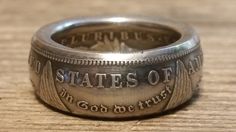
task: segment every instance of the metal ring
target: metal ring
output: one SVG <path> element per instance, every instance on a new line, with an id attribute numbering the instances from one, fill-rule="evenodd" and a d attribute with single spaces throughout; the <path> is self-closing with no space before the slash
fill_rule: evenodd
<path id="1" fill-rule="evenodd" d="M 134 117 L 159 113 L 176 107 L 190 99 L 200 83 L 202 72 L 203 55 L 200 45 L 200 40 L 192 28 L 185 24 L 174 21 L 158 18 L 132 17 L 94 17 L 90 18 L 73 18 L 53 23 L 45 26 L 38 30 L 33 37 L 31 45 L 31 49 L 29 57 L 30 75 L 31 80 L 36 92 L 40 99 L 46 103 L 60 110 L 78 115 L 85 116 L 113 118 Z"/>

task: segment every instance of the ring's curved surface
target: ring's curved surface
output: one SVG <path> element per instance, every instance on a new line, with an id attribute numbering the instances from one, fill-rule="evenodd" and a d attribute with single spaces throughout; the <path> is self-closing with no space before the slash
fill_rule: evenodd
<path id="1" fill-rule="evenodd" d="M 81 18 L 69 19 L 50 24 L 43 27 L 37 31 L 32 40 L 32 46 L 29 58 L 30 72 L 30 78 L 38 96 L 46 103 L 54 107 L 64 111 L 79 115 L 114 118 L 131 117 L 146 115 L 161 112 L 175 107 L 185 102 L 190 98 L 200 82 L 201 78 L 203 57 L 199 39 L 194 30 L 187 25 L 172 21 L 163 19 L 157 19 L 130 17 L 100 17 L 98 18 Z"/>

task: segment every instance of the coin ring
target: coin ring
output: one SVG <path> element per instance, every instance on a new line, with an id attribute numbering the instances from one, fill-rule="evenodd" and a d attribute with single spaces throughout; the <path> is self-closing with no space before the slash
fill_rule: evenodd
<path id="1" fill-rule="evenodd" d="M 72 18 L 52 23 L 42 27 L 34 34 L 31 44 L 31 49 L 28 60 L 30 69 L 30 79 L 35 90 L 36 95 L 44 102 L 53 107 L 66 112 L 81 116 L 112 118 L 116 118 L 137 117 L 159 113 L 172 109 L 188 101 L 197 90 L 201 81 L 202 72 L 203 56 L 199 38 L 195 31 L 188 25 L 171 20 L 161 18 L 135 17 L 126 16 L 124 17 L 104 17 Z"/>

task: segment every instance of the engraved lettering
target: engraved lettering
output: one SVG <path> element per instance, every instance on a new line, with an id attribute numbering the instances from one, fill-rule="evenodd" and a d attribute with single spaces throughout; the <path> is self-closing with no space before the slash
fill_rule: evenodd
<path id="1" fill-rule="evenodd" d="M 35 70 L 36 68 L 35 72 L 38 73 L 39 73 L 41 68 L 41 65 L 40 61 L 36 60 L 35 64 L 36 62 L 35 66 L 36 64 L 35 68 L 36 66 Z"/>
<path id="2" fill-rule="evenodd" d="M 41 62 L 35 58 L 35 57 L 30 54 L 28 61 L 28 62 L 30 66 L 33 70 L 34 72 L 38 74 L 40 72 L 41 66 Z"/>
<path id="3" fill-rule="evenodd" d="M 114 39 L 114 32 L 109 32 L 109 38 L 112 42 Z"/>
<path id="4" fill-rule="evenodd" d="M 102 88 L 118 88 L 129 87 L 134 88 L 132 87 L 137 87 L 139 83 L 138 80 L 138 76 L 136 72 L 131 72 L 126 74 L 112 73 L 107 74 L 105 73 L 94 73 L 96 74 L 90 73 L 86 73 L 82 74 L 78 71 L 66 71 L 63 69 L 57 69 L 56 71 L 55 80 L 60 83 L 65 83 L 65 82 L 72 86 L 79 86 L 91 88 L 93 87 Z M 154 86 L 160 83 L 160 75 L 158 71 L 154 70 L 150 70 L 148 73 L 147 79 L 147 83 Z M 159 69 L 164 72 L 163 73 L 163 83 L 168 83 L 171 79 L 172 70 L 170 66 L 167 68 Z M 93 80 L 91 83 L 91 79 Z"/>
<path id="5" fill-rule="evenodd" d="M 159 93 L 161 94 L 156 95 L 153 97 L 144 101 L 138 101 L 138 106 L 140 110 L 142 110 L 146 108 L 152 107 L 152 106 L 157 104 L 166 99 L 168 95 L 169 97 L 171 94 L 170 86 L 168 85 L 166 85 L 164 89 Z"/>
<path id="6" fill-rule="evenodd" d="M 81 86 L 88 87 L 92 88 L 93 86 L 91 84 L 88 73 L 85 73 L 85 74 L 80 85 Z"/>
<path id="7" fill-rule="evenodd" d="M 63 88 L 61 92 L 60 91 L 60 96 L 64 98 L 64 99 L 70 103 L 73 103 L 74 99 L 75 98 L 71 95 Z"/>
<path id="8" fill-rule="evenodd" d="M 121 40 L 128 40 L 129 38 L 128 33 L 126 32 L 121 32 Z"/>
<path id="9" fill-rule="evenodd" d="M 151 85 L 155 85 L 158 84 L 159 80 L 159 75 L 157 71 L 153 70 L 151 70 L 148 75 L 148 81 Z"/>
<path id="10" fill-rule="evenodd" d="M 74 98 L 73 97 L 72 95 L 67 94 L 65 98 L 66 98 L 66 99 L 69 103 L 73 103 Z"/>
<path id="11" fill-rule="evenodd" d="M 167 83 L 170 81 L 170 77 L 172 72 L 172 68 L 170 67 L 166 68 L 161 69 L 164 71 L 164 81 L 162 82 Z"/>
<path id="12" fill-rule="evenodd" d="M 151 98 L 153 103 L 155 104 L 159 104 L 157 103 L 161 102 L 160 96 L 158 95 L 156 96 Z"/>
<path id="13" fill-rule="evenodd" d="M 142 33 L 140 32 L 134 32 L 135 40 L 142 40 Z"/>
<path id="14" fill-rule="evenodd" d="M 88 102 L 84 101 L 78 101 L 77 104 L 78 107 L 83 109 L 86 110 L 88 109 Z"/>
<path id="15" fill-rule="evenodd" d="M 57 69 L 56 74 L 56 81 L 62 83 L 63 83 L 65 79 L 64 76 L 65 71 L 62 69 Z"/>
<path id="16" fill-rule="evenodd" d="M 138 101 L 138 105 L 140 110 L 144 109 L 144 106 L 142 102 L 140 101 Z"/>
<path id="17" fill-rule="evenodd" d="M 122 74 L 111 74 L 111 79 L 112 77 L 111 84 L 111 88 L 122 88 L 121 75 Z"/>
<path id="18" fill-rule="evenodd" d="M 202 60 L 201 55 L 195 57 L 191 60 L 189 60 L 188 65 L 188 74 L 192 74 L 200 70 L 202 66 Z"/>
<path id="19" fill-rule="evenodd" d="M 94 40 L 97 41 L 102 41 L 103 37 L 101 36 L 103 35 L 102 32 L 95 32 L 94 35 Z"/>
<path id="20" fill-rule="evenodd" d="M 103 79 L 106 79 L 106 74 L 98 73 L 97 72 L 95 76 L 98 80 L 98 84 L 97 87 L 100 88 L 104 88 L 103 81 Z"/>
<path id="21" fill-rule="evenodd" d="M 162 90 L 160 94 L 163 100 L 164 99 L 167 97 L 166 91 L 163 90 L 163 92 Z"/>
<path id="22" fill-rule="evenodd" d="M 114 113 L 118 113 L 117 114 L 121 113 L 125 113 L 126 111 L 126 107 L 124 106 L 115 105 L 114 108 Z"/>
<path id="23" fill-rule="evenodd" d="M 94 105 L 93 104 L 90 108 L 91 111 L 93 112 L 97 112 L 98 110 L 98 106 Z"/>
<path id="24" fill-rule="evenodd" d="M 60 91 L 60 96 L 63 97 L 65 97 L 67 93 L 65 89 L 62 89 L 61 93 Z"/>
<path id="25" fill-rule="evenodd" d="M 62 39 L 61 42 L 62 45 L 66 45 L 67 43 L 67 39 Z"/>
<path id="26" fill-rule="evenodd" d="M 150 34 L 147 34 L 147 39 L 151 41 L 154 41 L 154 37 Z"/>
<path id="27" fill-rule="evenodd" d="M 69 73 L 68 73 L 70 77 L 70 79 L 69 84 L 74 86 L 75 84 L 76 86 L 75 81 L 76 83 L 76 78 L 80 77 L 79 76 L 79 72 L 69 71 Z"/>
<path id="28" fill-rule="evenodd" d="M 172 93 L 172 92 L 169 85 L 166 85 L 165 87 L 167 92 L 170 94 Z"/>
<path id="29" fill-rule="evenodd" d="M 192 63 L 192 61 L 189 61 L 188 69 L 188 73 L 191 74 L 195 73 L 196 72 L 194 67 Z"/>
<path id="30" fill-rule="evenodd" d="M 83 109 L 84 110 L 88 110 L 92 112 L 96 112 L 107 113 L 108 111 L 108 107 L 104 105 L 100 104 L 101 105 L 91 105 L 86 101 L 77 101 L 76 105 L 78 106 L 76 107 Z"/>
<path id="31" fill-rule="evenodd" d="M 128 108 L 128 112 L 134 112 L 135 110 L 134 106 L 133 105 L 129 105 Z"/>
<path id="32" fill-rule="evenodd" d="M 136 78 L 137 78 L 137 77 L 136 73 L 128 73 L 127 76 L 127 87 L 136 87 L 138 84 L 138 82 Z"/>
<path id="33" fill-rule="evenodd" d="M 196 70 L 198 71 L 201 67 L 202 63 L 201 65 L 201 60 L 200 56 L 198 56 L 194 58 L 194 60 L 196 64 Z"/>
<path id="34" fill-rule="evenodd" d="M 81 37 L 81 41 L 83 42 L 87 41 L 87 34 L 82 34 Z"/>
<path id="35" fill-rule="evenodd" d="M 100 109 L 102 113 L 104 113 L 108 112 L 108 108 L 105 106 L 101 104 L 100 106 L 101 108 Z"/>
<path id="36" fill-rule="evenodd" d="M 151 107 L 151 102 L 153 101 L 149 100 L 146 100 L 145 103 L 147 107 Z"/>
<path id="37" fill-rule="evenodd" d="M 70 41 L 71 46 L 76 44 L 77 42 L 78 44 L 78 40 L 76 36 L 74 34 L 71 38 L 71 43 Z"/>

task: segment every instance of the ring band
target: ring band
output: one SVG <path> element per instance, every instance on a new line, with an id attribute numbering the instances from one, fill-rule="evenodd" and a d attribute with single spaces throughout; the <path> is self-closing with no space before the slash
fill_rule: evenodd
<path id="1" fill-rule="evenodd" d="M 30 67 L 30 78 L 38 97 L 46 103 L 60 110 L 82 116 L 113 118 L 134 117 L 159 113 L 176 107 L 190 99 L 200 83 L 202 72 L 203 56 L 199 38 L 192 28 L 187 25 L 178 22 L 157 18 L 153 19 L 149 18 L 125 17 L 94 17 L 90 18 L 77 18 L 64 20 L 47 25 L 38 30 L 32 38 L 31 49 L 28 62 Z"/>

